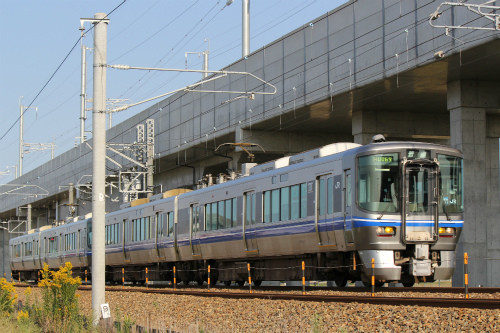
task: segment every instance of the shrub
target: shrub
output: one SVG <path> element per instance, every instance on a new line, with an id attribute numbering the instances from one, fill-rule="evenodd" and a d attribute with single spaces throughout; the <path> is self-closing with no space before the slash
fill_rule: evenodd
<path id="1" fill-rule="evenodd" d="M 72 263 L 66 262 L 64 266 L 60 267 L 58 271 L 50 271 L 46 263 L 41 271 L 42 278 L 38 285 L 42 291 L 42 301 L 41 305 L 34 304 L 33 308 L 33 312 L 36 321 L 44 331 L 59 332 L 73 332 L 82 330 L 82 321 L 79 315 L 78 300 L 79 295 L 75 295 L 76 291 L 81 284 L 81 278 L 72 278 Z"/>
<path id="2" fill-rule="evenodd" d="M 18 296 L 15 292 L 14 283 L 10 283 L 4 278 L 0 278 L 0 311 L 1 315 L 5 315 L 8 316 L 14 311 L 14 307 L 16 303 Z"/>

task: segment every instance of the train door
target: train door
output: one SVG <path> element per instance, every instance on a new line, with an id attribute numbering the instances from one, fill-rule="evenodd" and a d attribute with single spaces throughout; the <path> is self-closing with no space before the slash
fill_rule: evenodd
<path id="1" fill-rule="evenodd" d="M 316 230 L 320 246 L 335 246 L 337 245 L 334 228 L 333 201 L 333 191 L 334 187 L 333 182 L 333 176 L 329 174 L 327 175 L 323 175 L 316 178 L 316 220 L 315 218 Z"/>
<path id="2" fill-rule="evenodd" d="M 352 187 L 353 189 L 352 183 L 351 170 L 349 169 L 344 170 L 343 204 L 344 226 L 344 230 L 345 240 L 348 244 L 354 242 L 352 227 L 353 229 L 352 218 Z"/>
<path id="3" fill-rule="evenodd" d="M 25 266 L 24 262 L 24 258 L 23 253 L 25 249 L 24 248 L 25 244 L 26 243 L 22 242 L 20 244 L 20 249 L 21 263 L 23 267 Z"/>
<path id="4" fill-rule="evenodd" d="M 437 206 L 439 195 L 438 172 L 438 168 L 437 164 L 429 160 L 411 160 L 404 162 L 404 200 L 402 222 L 402 239 L 404 243 L 432 242 L 437 240 L 438 236 L 438 206 Z"/>
<path id="5" fill-rule="evenodd" d="M 200 207 L 197 203 L 190 205 L 190 243 L 192 251 L 192 255 L 198 257 L 196 256 L 201 256 L 201 248 L 200 233 L 201 229 L 200 222 Z"/>
<path id="6" fill-rule="evenodd" d="M 178 206 L 178 196 L 175 196 L 174 203 L 174 211 L 169 213 L 169 230 L 172 230 L 174 239 L 174 245 L 175 257 L 177 261 L 180 260 L 180 257 L 178 245 L 178 211 L 179 213 Z M 171 226 L 172 221 L 173 221 L 173 225 Z"/>
<path id="7" fill-rule="evenodd" d="M 37 255 L 36 248 L 36 242 L 37 242 L 34 238 L 32 241 L 32 259 L 34 267 L 36 267 L 36 253 Z"/>
<path id="8" fill-rule="evenodd" d="M 66 242 L 65 243 L 66 237 L 61 232 L 59 235 L 58 250 L 58 254 L 59 260 L 61 265 L 64 265 L 65 258 Z"/>
<path id="9" fill-rule="evenodd" d="M 78 228 L 77 235 L 76 253 L 76 254 L 79 265 L 81 268 L 83 265 L 82 257 L 81 244 L 81 229 L 79 229 Z"/>
<path id="10" fill-rule="evenodd" d="M 46 263 L 47 263 L 48 245 L 48 241 L 47 237 L 44 237 L 42 244 L 43 252 L 41 263 L 41 267 L 43 267 L 43 264 Z"/>
<path id="11" fill-rule="evenodd" d="M 258 251 L 256 236 L 256 195 L 254 191 L 245 192 L 243 196 L 243 237 L 246 254 L 256 254 Z"/>
<path id="12" fill-rule="evenodd" d="M 130 221 L 127 219 L 123 219 L 123 224 L 122 222 L 123 227 L 122 234 L 122 249 L 125 263 L 130 263 L 130 254 L 126 245 L 129 238 L 130 226 Z"/>
<path id="13" fill-rule="evenodd" d="M 164 233 L 166 221 L 164 221 L 166 217 L 166 215 L 161 212 L 156 212 L 155 215 L 155 247 L 158 260 L 162 260 L 165 256 L 161 253 L 164 252 L 160 250 L 159 244 L 162 238 L 165 236 Z"/>
<path id="14" fill-rule="evenodd" d="M 40 246 L 41 241 L 40 232 L 38 235 L 38 239 L 36 241 L 37 255 L 38 265 L 35 265 L 35 267 L 42 267 L 41 254 L 41 244 Z"/>

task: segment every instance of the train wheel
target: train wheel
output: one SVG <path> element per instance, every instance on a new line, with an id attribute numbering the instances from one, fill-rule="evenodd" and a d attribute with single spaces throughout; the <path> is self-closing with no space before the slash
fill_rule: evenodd
<path id="1" fill-rule="evenodd" d="M 401 276 L 401 283 L 402 283 L 404 287 L 412 287 L 415 283 L 415 278 L 412 276 L 406 274 Z"/>
<path id="2" fill-rule="evenodd" d="M 342 274 L 343 275 L 339 275 L 335 276 L 334 280 L 337 287 L 345 287 L 347 284 L 347 280 L 346 276 Z"/>
<path id="3" fill-rule="evenodd" d="M 224 285 L 227 287 L 231 286 L 232 281 L 224 281 Z"/>
<path id="4" fill-rule="evenodd" d="M 262 282 L 262 280 L 254 280 L 253 282 L 256 287 L 260 287 Z"/>
<path id="5" fill-rule="evenodd" d="M 243 280 L 238 280 L 237 283 L 239 287 L 243 287 L 245 283 L 245 281 Z"/>
<path id="6" fill-rule="evenodd" d="M 376 281 L 375 284 L 376 287 L 382 287 L 385 283 L 386 282 L 380 281 Z"/>
<path id="7" fill-rule="evenodd" d="M 204 283 L 204 281 L 202 280 L 197 280 L 197 282 L 198 286 L 202 286 Z"/>

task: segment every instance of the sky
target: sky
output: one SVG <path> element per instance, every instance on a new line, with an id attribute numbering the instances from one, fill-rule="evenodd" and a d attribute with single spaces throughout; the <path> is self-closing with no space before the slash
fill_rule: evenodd
<path id="1" fill-rule="evenodd" d="M 55 143 L 55 157 L 79 144 L 80 126 L 81 46 L 80 18 L 91 18 L 98 12 L 109 14 L 107 50 L 107 63 L 145 67 L 186 68 L 186 52 L 202 52 L 209 49 L 209 70 L 221 69 L 241 58 L 241 26 L 242 0 L 236 0 L 229 6 L 223 0 L 0 0 L 0 184 L 13 181 L 19 160 L 19 129 L 20 105 L 27 109 L 24 113 L 24 143 Z M 346 0 L 250 0 L 250 53 L 343 4 Z M 180 88 L 197 81 L 202 77 L 200 73 L 155 72 L 107 69 L 107 98 L 130 104 Z M 50 160 L 51 150 L 26 153 L 23 160 L 23 174 Z M 144 110 L 151 103 L 137 106 L 113 115 L 112 124 L 116 124 Z M 93 54 L 91 50 L 87 52 L 87 97 L 92 98 L 92 64 Z M 202 57 L 190 53 L 187 57 L 187 68 L 202 69 Z M 85 46 L 92 49 L 93 33 L 91 29 L 82 40 Z M 92 112 L 87 111 L 86 131 L 92 130 Z M 84 27 L 87 32 L 92 26 L 87 22 Z"/>

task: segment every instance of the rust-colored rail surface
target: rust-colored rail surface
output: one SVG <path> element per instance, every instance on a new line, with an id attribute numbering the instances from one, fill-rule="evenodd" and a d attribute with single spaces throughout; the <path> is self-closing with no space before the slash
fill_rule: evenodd
<path id="1" fill-rule="evenodd" d="M 384 292 L 379 292 L 387 288 L 377 288 L 378 295 L 373 297 L 364 295 L 330 295 L 308 294 L 304 295 L 300 294 L 288 293 L 251 292 L 229 291 L 216 291 L 210 292 L 205 290 L 185 288 L 176 290 L 163 288 L 125 287 L 127 288 L 115 287 L 107 287 L 105 291 L 114 292 L 135 292 L 161 294 L 176 295 L 185 295 L 201 297 L 214 297 L 240 299 L 256 299 L 279 300 L 285 300 L 307 302 L 318 302 L 363 303 L 368 304 L 421 306 L 451 308 L 449 307 L 464 308 L 489 309 L 500 309 L 500 298 L 474 298 L 448 297 L 444 298 L 436 297 L 432 297 L 384 296 Z M 392 292 L 396 289 L 404 291 L 404 294 L 423 288 L 392 288 Z M 432 288 L 432 292 L 438 292 L 445 293 L 444 288 Z M 366 293 L 366 289 L 360 288 L 346 288 L 342 290 L 351 289 Z M 91 287 L 86 286 L 82 286 L 81 289 L 90 291 Z M 482 290 L 487 288 L 477 288 Z M 433 289 L 440 289 L 436 291 Z"/>

